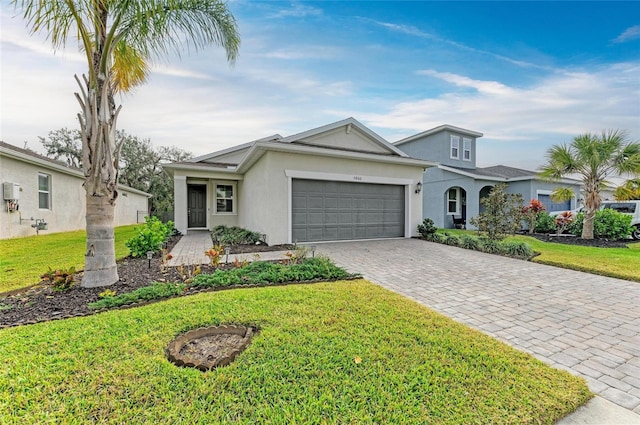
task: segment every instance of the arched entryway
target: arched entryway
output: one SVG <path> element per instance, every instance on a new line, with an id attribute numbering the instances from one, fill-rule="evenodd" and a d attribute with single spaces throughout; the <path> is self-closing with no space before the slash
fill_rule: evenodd
<path id="1" fill-rule="evenodd" d="M 445 210 L 447 218 L 448 218 L 447 227 L 466 227 L 466 200 L 467 196 L 465 189 L 459 186 L 455 186 L 448 189 L 445 193 Z"/>

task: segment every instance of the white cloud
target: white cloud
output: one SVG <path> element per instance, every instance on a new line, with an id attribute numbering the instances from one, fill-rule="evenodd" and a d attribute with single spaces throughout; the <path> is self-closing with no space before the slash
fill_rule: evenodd
<path id="1" fill-rule="evenodd" d="M 293 2 L 290 8 L 282 9 L 277 12 L 272 16 L 276 18 L 300 18 L 310 16 L 319 16 L 323 15 L 322 9 L 316 8 L 311 6 L 303 5 Z"/>
<path id="2" fill-rule="evenodd" d="M 622 43 L 637 39 L 640 39 L 640 25 L 635 25 L 627 29 L 615 39 L 614 38 L 613 42 L 618 43 Z"/>
<path id="3" fill-rule="evenodd" d="M 404 131 L 405 136 L 429 129 L 445 123 L 483 132 L 485 136 L 478 146 L 483 146 L 484 142 L 499 143 L 503 150 L 487 160 L 494 163 L 499 156 L 509 161 L 537 165 L 542 161 L 542 152 L 552 144 L 569 140 L 575 135 L 586 132 L 598 132 L 604 128 L 627 129 L 634 140 L 640 138 L 640 106 L 637 101 L 640 96 L 640 86 L 637 81 L 640 65 L 633 63 L 611 65 L 591 72 L 583 71 L 550 75 L 529 87 L 511 87 L 496 81 L 475 80 L 466 76 L 427 70 L 418 73 L 452 84 L 463 91 L 453 90 L 435 97 L 397 103 L 386 113 L 372 113 L 360 115 L 367 124 L 396 132 Z M 515 153 L 523 148 L 530 154 Z"/>

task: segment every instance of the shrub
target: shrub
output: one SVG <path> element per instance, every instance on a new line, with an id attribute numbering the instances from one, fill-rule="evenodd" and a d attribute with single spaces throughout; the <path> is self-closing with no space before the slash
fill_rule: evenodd
<path id="1" fill-rule="evenodd" d="M 631 235 L 634 229 L 631 225 L 632 216 L 610 209 L 607 208 L 597 211 L 594 220 L 594 238 L 604 238 L 613 240 L 624 239 Z M 579 213 L 572 224 L 569 228 L 570 233 L 579 236 L 582 234 L 582 230 L 584 218 L 584 213 Z"/>
<path id="2" fill-rule="evenodd" d="M 444 243 L 447 245 L 459 247 L 461 243 L 460 237 L 456 236 L 458 235 L 453 235 L 445 234 L 445 238 Z"/>
<path id="3" fill-rule="evenodd" d="M 480 240 L 476 237 L 471 235 L 465 234 L 463 234 L 460 238 L 460 244 L 459 246 L 466 249 L 476 250 L 477 251 L 481 250 L 481 244 Z"/>
<path id="4" fill-rule="evenodd" d="M 499 241 L 495 239 L 488 237 L 483 237 L 480 239 L 481 245 L 481 251 L 486 253 L 497 254 L 503 254 L 503 248 Z"/>
<path id="5" fill-rule="evenodd" d="M 536 221 L 537 223 L 538 214 L 542 212 L 546 209 L 544 205 L 537 199 L 532 199 L 528 205 L 524 207 L 522 211 L 527 221 L 529 229 L 529 233 L 533 233 L 535 231 Z"/>
<path id="6" fill-rule="evenodd" d="M 510 194 L 505 192 L 506 188 L 506 184 L 501 183 L 493 187 L 488 196 L 480 200 L 481 204 L 484 208 L 483 212 L 469 220 L 470 224 L 476 226 L 480 232 L 485 232 L 490 239 L 498 240 L 503 239 L 506 235 L 515 233 L 521 226 L 524 215 L 522 206 L 523 202 L 523 198 L 521 194 Z"/>
<path id="7" fill-rule="evenodd" d="M 334 280 L 343 279 L 350 276 L 345 270 L 333 264 L 328 258 L 323 257 L 306 258 L 302 262 L 295 264 L 287 264 L 264 262 L 260 261 L 251 263 L 244 267 L 225 270 L 218 270 L 210 274 L 200 274 L 193 279 L 193 286 L 212 287 L 222 287 L 234 285 L 244 285 L 274 283 L 294 282 L 314 280 Z"/>
<path id="8" fill-rule="evenodd" d="M 555 218 L 545 211 L 541 211 L 543 212 L 538 213 L 536 218 L 535 227 L 535 232 L 540 233 L 552 233 L 556 232 L 556 223 Z"/>
<path id="9" fill-rule="evenodd" d="M 423 238 L 428 240 L 430 236 L 436 233 L 437 229 L 434 224 L 433 220 L 429 218 L 425 218 L 422 223 L 417 226 L 417 230 L 418 232 Z"/>
<path id="10" fill-rule="evenodd" d="M 182 294 L 187 286 L 182 283 L 160 283 L 156 282 L 149 286 L 143 287 L 131 292 L 118 295 L 105 297 L 97 301 L 88 304 L 89 308 L 94 310 L 98 309 L 119 307 L 128 304 L 132 304 L 164 298 Z"/>
<path id="11" fill-rule="evenodd" d="M 145 217 L 146 224 L 136 227 L 137 234 L 124 243 L 129 249 L 133 257 L 137 257 L 144 256 L 149 251 L 155 252 L 159 251 L 162 245 L 174 231 L 174 224 L 170 221 L 164 224 L 156 216 Z"/>
<path id="12" fill-rule="evenodd" d="M 260 233 L 241 228 L 236 226 L 230 227 L 223 225 L 217 225 L 212 232 L 212 239 L 222 245 L 244 245 L 255 244 L 261 241 L 262 236 Z"/>
<path id="13" fill-rule="evenodd" d="M 572 227 L 572 223 L 575 221 L 575 217 L 573 213 L 569 211 L 565 211 L 555 217 L 555 219 L 557 230 L 557 234 L 559 235 L 567 231 Z"/>
<path id="14" fill-rule="evenodd" d="M 507 255 L 511 257 L 519 258 L 524 259 L 529 259 L 533 256 L 534 252 L 530 245 L 522 241 L 512 240 L 505 240 L 501 242 L 502 252 Z"/>
<path id="15" fill-rule="evenodd" d="M 446 235 L 442 233 L 436 233 L 429 234 L 424 238 L 428 241 L 438 243 L 444 243 L 446 239 Z"/>
<path id="16" fill-rule="evenodd" d="M 61 291 L 69 289 L 75 281 L 75 275 L 76 271 L 74 267 L 70 267 L 69 269 L 58 269 L 54 270 L 49 267 L 49 270 L 42 275 L 41 278 L 46 281 L 50 281 L 53 289 L 56 290 Z"/>

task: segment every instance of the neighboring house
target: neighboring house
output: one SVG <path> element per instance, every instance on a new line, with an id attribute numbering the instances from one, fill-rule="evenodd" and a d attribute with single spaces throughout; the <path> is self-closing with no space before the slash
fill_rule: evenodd
<path id="1" fill-rule="evenodd" d="M 436 165 L 432 162 L 412 158 L 354 119 L 350 118 L 338 122 L 287 137 L 276 135 L 164 167 L 174 176 L 175 228 L 184 233 L 191 229 L 212 229 L 218 225 L 239 226 L 263 234 L 269 244 L 319 241 L 416 236 L 416 226 L 422 221 L 422 197 L 417 185 L 422 180 L 423 170 Z"/>
<path id="2" fill-rule="evenodd" d="M 2 183 L 2 209 L 0 213 L 0 239 L 29 236 L 37 234 L 35 224 L 46 223 L 46 232 L 58 232 L 85 229 L 86 193 L 83 187 L 84 175 L 80 169 L 69 167 L 63 162 L 50 159 L 29 150 L 20 148 L 0 141 L 0 183 Z M 147 214 L 149 194 L 126 186 L 120 186 L 115 213 L 115 225 L 135 224 Z"/>
<path id="3" fill-rule="evenodd" d="M 423 214 L 425 218 L 431 218 L 437 227 L 449 228 L 468 225 L 468 219 L 478 215 L 483 209 L 479 201 L 488 195 L 492 188 L 499 183 L 507 183 L 507 193 L 521 193 L 526 204 L 532 199 L 539 199 L 549 211 L 570 210 L 579 207 L 580 181 L 565 178 L 559 183 L 544 182 L 539 179 L 536 172 L 500 165 L 483 168 L 476 167 L 476 140 L 484 134 L 448 125 L 443 125 L 393 143 L 412 157 L 438 162 L 437 167 L 429 168 L 425 171 L 423 178 Z M 566 186 L 572 188 L 575 194 L 574 199 L 561 203 L 553 203 L 550 198 L 551 191 L 560 186 Z"/>

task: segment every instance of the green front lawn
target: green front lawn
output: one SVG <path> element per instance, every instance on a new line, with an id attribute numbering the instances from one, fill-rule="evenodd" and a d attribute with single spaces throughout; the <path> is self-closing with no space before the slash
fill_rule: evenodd
<path id="1" fill-rule="evenodd" d="M 421 423 L 446 424 L 495 423 L 552 423 L 588 400 L 591 395 L 583 380 L 549 366 L 492 338 L 453 321 L 399 295 L 363 280 L 203 293 L 133 309 L 112 311 L 92 316 L 0 330 L 0 350 L 3 354 L 3 366 L 0 370 L 0 423 L 15 424 L 54 423 L 359 423 Z M 165 359 L 164 348 L 177 335 L 193 328 L 222 323 L 252 324 L 261 329 L 251 345 L 230 366 L 204 373 L 196 370 L 175 367 Z"/>
<path id="2" fill-rule="evenodd" d="M 582 271 L 589 273 L 613 277 L 640 282 L 640 242 L 629 241 L 628 248 L 603 248 L 571 245 L 543 242 L 529 236 L 514 236 L 509 238 L 524 241 L 530 245 L 532 249 L 541 254 L 533 258 L 533 262 Z M 478 235 L 478 231 L 453 229 L 439 229 L 437 232 L 461 235 L 466 234 Z"/>
<path id="3" fill-rule="evenodd" d="M 48 234 L 19 238 L 0 240 L 0 289 L 0 293 L 32 285 L 40 281 L 40 276 L 50 268 L 57 269 L 74 267 L 78 270 L 84 269 L 84 257 L 86 246 L 86 230 L 79 231 Z M 135 225 L 116 227 L 115 232 L 116 258 L 123 258 L 129 255 L 129 250 L 123 243 L 134 235 Z"/>

